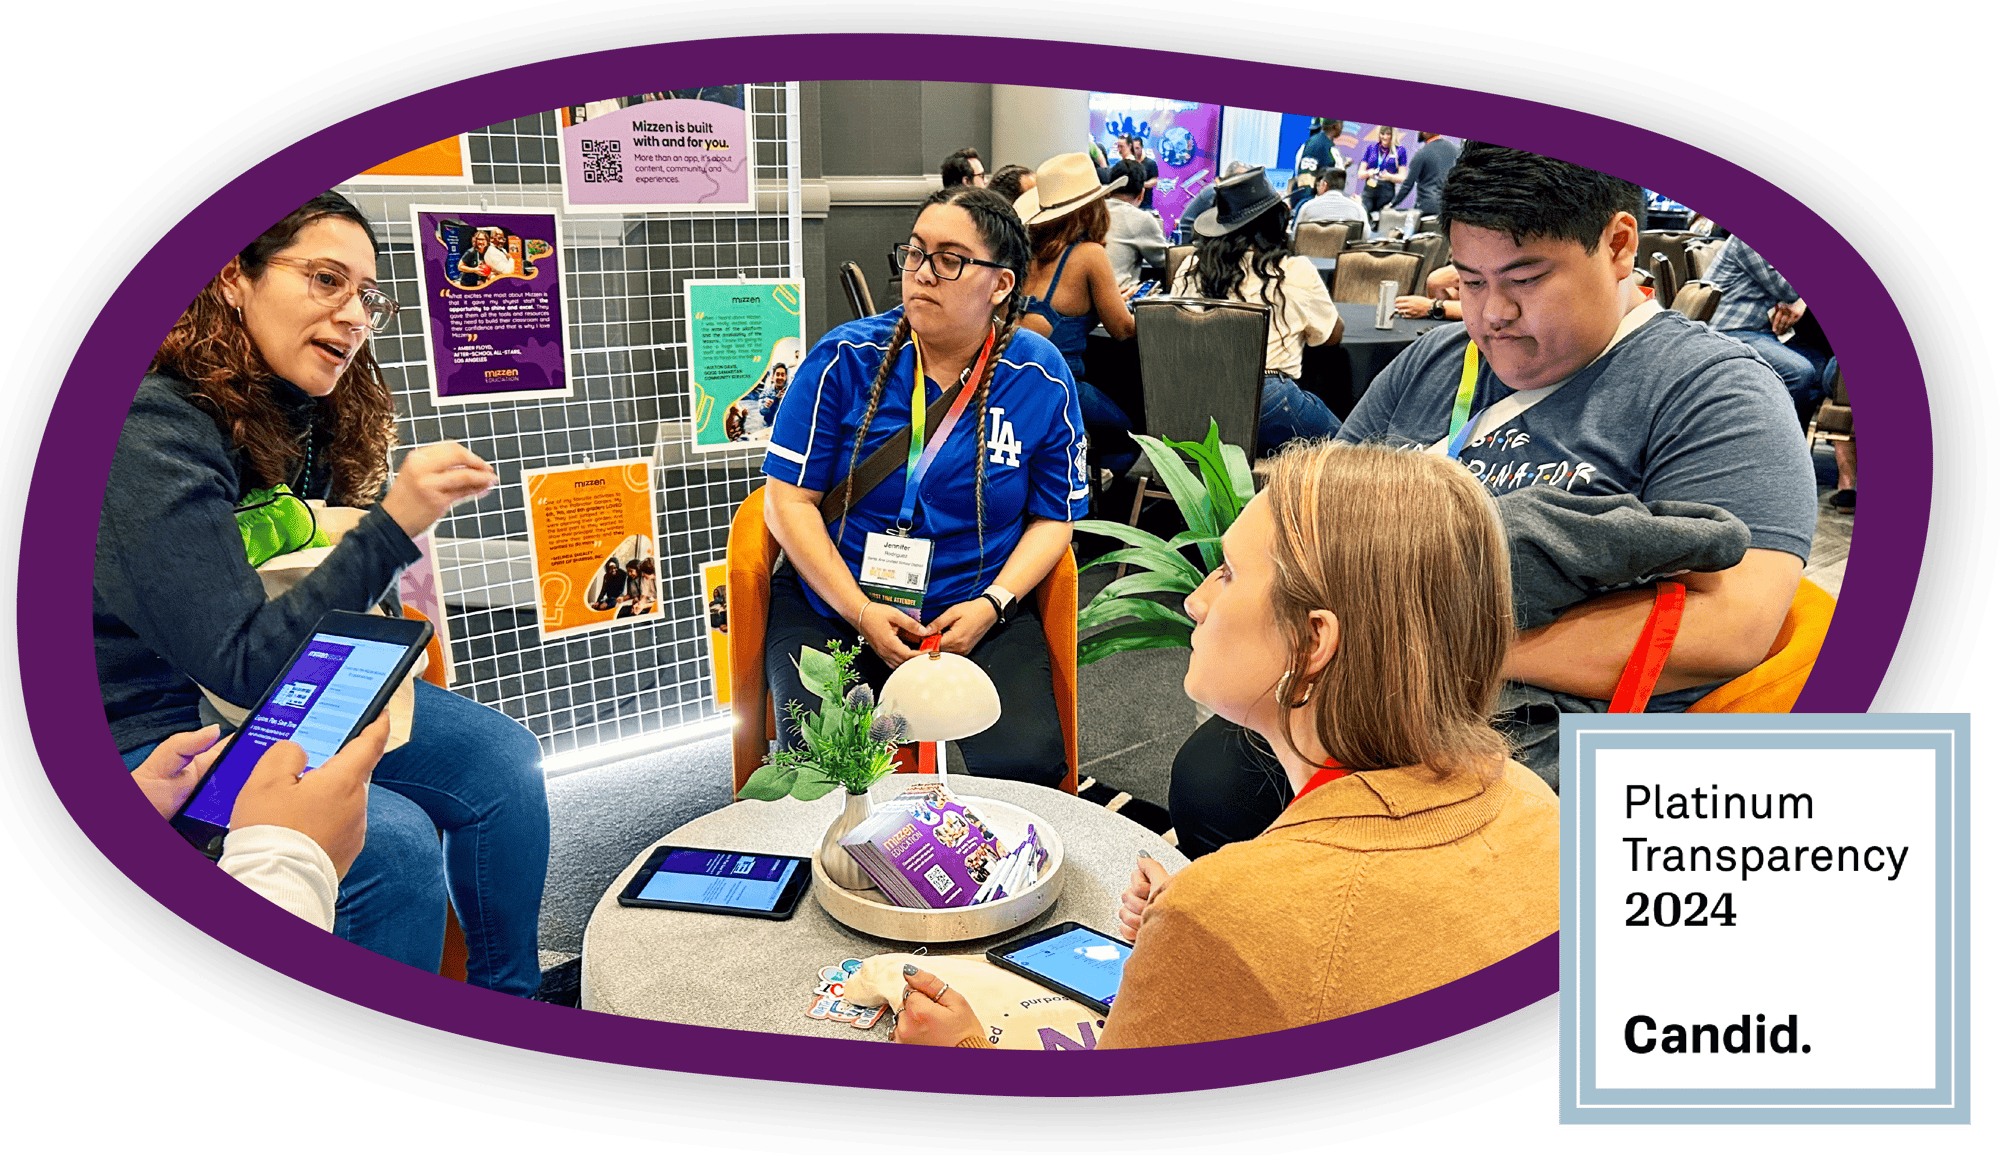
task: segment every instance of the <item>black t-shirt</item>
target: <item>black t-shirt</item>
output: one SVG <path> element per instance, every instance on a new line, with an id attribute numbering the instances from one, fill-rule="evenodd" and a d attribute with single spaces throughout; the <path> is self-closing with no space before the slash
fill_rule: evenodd
<path id="1" fill-rule="evenodd" d="M 1151 182 L 1157 180 L 1159 173 L 1157 164 L 1151 157 L 1147 157 L 1142 163 L 1146 174 L 1146 181 Z M 1153 210 L 1153 198 L 1154 190 L 1151 186 L 1143 189 L 1143 196 L 1139 203 L 1139 207 L 1149 211 Z"/>

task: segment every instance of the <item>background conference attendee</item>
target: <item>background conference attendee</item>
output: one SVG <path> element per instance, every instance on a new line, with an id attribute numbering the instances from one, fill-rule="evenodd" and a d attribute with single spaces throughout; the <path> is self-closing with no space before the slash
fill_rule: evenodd
<path id="1" fill-rule="evenodd" d="M 1421 216 L 1432 216 L 1438 213 L 1444 181 L 1457 162 L 1459 149 L 1454 143 L 1439 134 L 1419 131 L 1418 136 L 1422 146 L 1411 161 L 1408 176 L 1403 186 L 1404 192 L 1397 199 L 1397 203 L 1405 203 L 1407 197 L 1414 191 L 1414 204 Z"/>
<path id="2" fill-rule="evenodd" d="M 1129 294 L 1140 283 L 1142 266 L 1164 267 L 1168 245 L 1157 216 L 1138 207 L 1138 191 L 1144 170 L 1139 164 L 1128 160 L 1115 165 L 1107 209 L 1109 215 L 1106 246 L 1115 279 L 1119 289 Z"/>
<path id="3" fill-rule="evenodd" d="M 1012 203 L 1028 228 L 1031 257 L 1023 296 L 1021 326 L 1049 338 L 1063 358 L 1077 387 L 1094 465 L 1122 474 L 1138 457 L 1139 449 L 1129 436 L 1132 426 L 1129 415 L 1086 380 L 1084 354 L 1091 332 L 1101 323 L 1113 339 L 1131 339 L 1136 329 L 1105 243 L 1113 218 L 1106 205 L 1125 209 L 1158 227 L 1156 219 L 1117 199 L 1131 191 L 1125 183 L 1138 168 L 1129 161 L 1119 163 L 1127 171 L 1108 184 L 1099 184 L 1087 155 L 1073 152 L 1052 158 L 1037 169 L 1035 187 Z"/>
<path id="4" fill-rule="evenodd" d="M 946 187 L 965 185 L 984 188 L 986 180 L 983 164 L 976 149 L 969 146 L 957 150 L 945 158 L 940 169 L 942 184 Z"/>
<path id="5" fill-rule="evenodd" d="M 1223 536 L 1225 561 L 1186 602 L 1195 626 L 1186 693 L 1267 742 L 1295 798 L 1261 835 L 1195 862 L 1172 878 L 1145 860 L 1121 902 L 1120 921 L 1137 938 L 1098 1048 L 1165 1046 L 1245 1036 L 1335 1019 L 1427 991 L 1515 954 L 1558 928 L 1558 803 L 1547 784 L 1507 757 L 1507 741 L 1488 725 L 1512 631 L 1508 549 L 1492 499 L 1464 469 L 1434 456 L 1322 443 L 1295 445 L 1267 463 L 1268 485 Z M 895 1034 L 897 1041 L 972 1047 L 986 1045 L 981 1019 L 960 994 L 921 971 L 911 975 Z"/>
<path id="6" fill-rule="evenodd" d="M 1316 195 L 1299 206 L 1293 222 L 1294 233 L 1300 224 L 1315 222 L 1354 222 L 1363 225 L 1356 237 L 1366 233 L 1367 214 L 1358 200 L 1345 192 L 1346 173 L 1343 168 L 1320 169 L 1315 178 Z"/>
<path id="7" fill-rule="evenodd" d="M 1269 452 L 1293 438 L 1327 436 L 1339 430 L 1341 424 L 1322 400 L 1298 386 L 1305 346 L 1339 342 L 1343 323 L 1315 266 L 1292 251 L 1287 205 L 1264 178 L 1264 169 L 1256 168 L 1218 183 L 1217 203 L 1194 224 L 1198 238 L 1194 253 L 1177 274 L 1172 292 L 1176 296 L 1197 296 L 1267 305 L 1271 310 L 1265 359 L 1259 430 L 1260 452 Z"/>
<path id="8" fill-rule="evenodd" d="M 1804 343 L 1781 340 L 1804 317 L 1808 306 L 1788 280 L 1737 236 L 1730 236 L 1712 262 L 1705 278 L 1715 284 L 1722 295 L 1709 324 L 1715 329 L 1744 342 L 1777 373 L 1791 397 L 1803 427 L 1821 400 L 1830 392 L 1832 360 Z"/>
<path id="9" fill-rule="evenodd" d="M 114 453 L 102 508 L 94 574 L 93 626 L 99 676 L 111 729 L 128 767 L 137 766 L 162 738 L 199 727 L 200 686 L 239 706 L 254 703 L 327 610 L 367 611 L 393 591 L 401 569 L 421 556 L 413 541 L 455 503 L 487 492 L 497 477 L 475 454 L 452 442 L 414 449 L 383 493 L 394 430 L 394 405 L 366 339 L 396 308 L 375 286 L 377 247 L 372 228 L 352 203 L 325 193 L 265 230 L 212 279 L 176 322 L 137 392 Z M 470 982 L 508 993 L 531 996 L 539 985 L 537 931 L 549 836 L 539 743 L 519 724 L 492 709 L 419 680 L 410 741 L 382 757 L 369 792 L 369 843 L 343 884 L 336 934 L 419 969 L 436 970 L 441 955 L 447 890 L 468 938 Z M 298 495 L 369 509 L 308 577 L 271 599 L 248 561 L 235 510 L 249 494 L 282 483 Z"/>
<path id="10" fill-rule="evenodd" d="M 1380 210 L 1387 207 L 1400 197 L 1403 183 L 1407 178 L 1407 151 L 1395 143 L 1396 129 L 1385 125 L 1378 128 L 1374 139 L 1364 151 L 1359 175 L 1363 185 L 1362 193 L 1364 206 L 1372 223 L 1378 222 Z"/>

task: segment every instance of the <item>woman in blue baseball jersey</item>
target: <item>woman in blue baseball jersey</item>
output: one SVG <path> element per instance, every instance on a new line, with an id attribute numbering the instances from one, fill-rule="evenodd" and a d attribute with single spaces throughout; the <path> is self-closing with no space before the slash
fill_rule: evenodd
<path id="1" fill-rule="evenodd" d="M 867 644 L 857 669 L 876 688 L 932 634 L 945 651 L 966 655 L 988 672 L 1001 694 L 1002 721 L 958 745 L 972 773 L 1055 785 L 1066 771 L 1044 636 L 1026 597 L 1056 565 L 1088 503 L 1083 425 L 1075 384 L 1053 344 L 1016 324 L 1029 253 L 1025 228 L 1007 201 L 985 189 L 956 185 L 932 195 L 893 256 L 903 270 L 903 306 L 828 332 L 800 366 L 778 411 L 766 459 L 766 520 L 790 564 L 773 578 L 765 666 L 786 747 L 799 741 L 788 722 L 788 702 L 818 708 L 795 668 L 799 649 L 858 637 Z M 846 483 L 854 468 L 960 381 L 965 404 L 936 424 L 930 452 L 904 463 L 866 493 Z M 865 557 L 873 574 L 884 559 L 895 558 L 900 589 L 865 593 L 859 581 Z M 845 506 L 851 490 L 852 508 L 829 520 L 820 507 L 826 498 Z"/>

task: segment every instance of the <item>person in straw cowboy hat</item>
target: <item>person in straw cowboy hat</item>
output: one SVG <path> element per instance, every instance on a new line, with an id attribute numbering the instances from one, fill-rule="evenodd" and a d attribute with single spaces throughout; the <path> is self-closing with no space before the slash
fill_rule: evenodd
<path id="1" fill-rule="evenodd" d="M 1108 185 L 1099 183 L 1094 165 L 1085 153 L 1067 153 L 1048 159 L 1034 172 L 1034 185 L 1014 201 L 1015 210 L 1027 225 L 1031 252 L 1021 325 L 1048 337 L 1063 357 L 1078 388 L 1095 465 L 1122 474 L 1138 457 L 1137 445 L 1130 439 L 1131 419 L 1119 406 L 1085 380 L 1084 352 L 1090 333 L 1100 322 L 1114 339 L 1131 339 L 1136 325 L 1118 284 L 1105 244 L 1110 222 L 1104 197 L 1126 185 L 1127 176 L 1115 174 Z"/>
<path id="2" fill-rule="evenodd" d="M 1322 279 L 1310 261 L 1294 254 L 1288 229 L 1289 210 L 1283 198 L 1268 184 L 1261 166 L 1216 183 L 1216 204 L 1195 220 L 1196 244 L 1194 256 L 1183 264 L 1173 284 L 1173 295 L 1241 301 L 1270 307 L 1259 430 L 1260 453 L 1269 453 L 1292 439 L 1332 436 L 1341 424 L 1324 402 L 1298 385 L 1304 346 L 1340 342 L 1343 325 Z"/>

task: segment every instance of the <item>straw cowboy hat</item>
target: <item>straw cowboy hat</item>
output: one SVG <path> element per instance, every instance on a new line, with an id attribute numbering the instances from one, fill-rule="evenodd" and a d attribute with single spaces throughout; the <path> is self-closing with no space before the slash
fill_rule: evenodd
<path id="1" fill-rule="evenodd" d="M 1194 229 L 1198 235 L 1211 237 L 1227 235 L 1254 221 L 1273 206 L 1282 203 L 1284 199 L 1268 184 L 1263 167 L 1257 167 L 1217 182 L 1213 187 L 1216 193 L 1215 205 L 1196 218 Z"/>
<path id="2" fill-rule="evenodd" d="M 1035 187 L 1024 192 L 1014 203 L 1014 209 L 1026 224 L 1030 226 L 1059 218 L 1105 196 L 1126 183 L 1123 175 L 1106 184 L 1099 184 L 1096 167 L 1086 154 L 1079 152 L 1059 155 L 1044 162 L 1035 172 Z"/>

